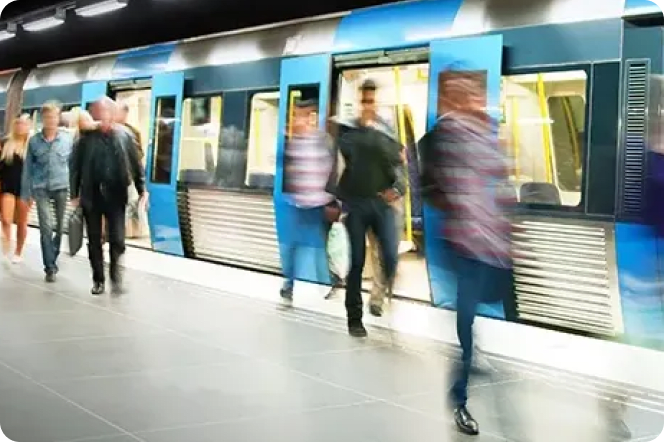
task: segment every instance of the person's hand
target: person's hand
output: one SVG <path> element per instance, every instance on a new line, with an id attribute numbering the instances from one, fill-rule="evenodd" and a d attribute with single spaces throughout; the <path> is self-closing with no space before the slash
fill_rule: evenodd
<path id="1" fill-rule="evenodd" d="M 148 192 L 145 192 L 140 196 L 139 201 L 139 207 L 142 207 L 146 210 L 148 210 L 149 204 L 149 196 Z"/>
<path id="2" fill-rule="evenodd" d="M 70 204 L 75 208 L 79 207 L 80 202 L 80 198 L 75 198 L 71 200 L 70 199 Z"/>
<path id="3" fill-rule="evenodd" d="M 400 194 L 394 189 L 388 189 L 379 194 L 383 199 L 384 201 L 388 203 L 392 203 L 400 198 Z"/>

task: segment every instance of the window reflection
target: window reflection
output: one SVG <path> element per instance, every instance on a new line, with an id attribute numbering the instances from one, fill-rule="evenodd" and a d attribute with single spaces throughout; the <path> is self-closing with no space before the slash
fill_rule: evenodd
<path id="1" fill-rule="evenodd" d="M 176 121 L 176 96 L 162 97 L 157 100 L 157 108 L 155 121 L 153 159 L 153 164 L 151 176 L 152 183 L 167 184 L 171 183 L 172 158 L 173 152 L 174 132 Z"/>
<path id="2" fill-rule="evenodd" d="M 279 91 L 263 92 L 254 94 L 251 100 L 251 106 L 249 120 L 249 138 L 247 162 L 247 169 L 245 179 L 245 185 L 251 187 L 266 187 L 271 188 L 276 171 L 276 151 L 278 131 L 278 120 L 280 97 Z M 264 183 L 260 182 L 263 176 Z"/>

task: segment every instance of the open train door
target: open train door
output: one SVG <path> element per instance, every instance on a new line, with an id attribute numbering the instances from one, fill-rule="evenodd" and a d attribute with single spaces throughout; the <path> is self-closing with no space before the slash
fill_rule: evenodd
<path id="1" fill-rule="evenodd" d="M 321 215 L 321 226 L 298 223 L 292 206 L 287 203 L 283 196 L 284 171 L 283 162 L 285 146 L 291 136 L 290 126 L 295 104 L 299 99 L 314 100 L 318 101 L 318 125 L 321 130 L 325 130 L 327 118 L 331 71 L 331 59 L 329 55 L 316 55 L 282 60 L 281 72 L 276 171 L 274 186 L 274 201 L 276 222 L 282 265 L 288 252 L 286 244 L 290 243 L 291 235 L 298 235 L 300 244 L 306 244 L 297 253 L 295 265 L 296 279 L 326 284 L 330 282 L 325 245 L 325 237 L 320 233 L 323 229 L 323 218 Z"/>
<path id="2" fill-rule="evenodd" d="M 443 84 L 446 77 L 461 72 L 478 76 L 486 86 L 487 102 L 487 110 L 494 118 L 500 118 L 499 112 L 500 104 L 503 43 L 502 35 L 487 36 L 434 41 L 430 45 L 429 93 L 427 115 L 427 131 L 431 131 L 445 111 L 445 92 Z M 437 307 L 456 308 L 456 279 L 454 275 L 452 256 L 441 236 L 444 220 L 444 213 L 425 203 L 423 208 L 425 228 L 424 230 L 426 257 L 431 282 L 432 300 Z M 504 318 L 504 312 L 502 306 L 481 306 L 481 315 Z"/>
<path id="3" fill-rule="evenodd" d="M 155 74 L 152 80 L 152 94 L 150 136 L 148 143 L 146 174 L 146 183 L 150 198 L 148 212 L 148 219 L 153 250 L 179 256 L 184 256 L 179 220 L 177 194 L 177 182 L 184 83 L 184 72 L 179 72 Z"/>

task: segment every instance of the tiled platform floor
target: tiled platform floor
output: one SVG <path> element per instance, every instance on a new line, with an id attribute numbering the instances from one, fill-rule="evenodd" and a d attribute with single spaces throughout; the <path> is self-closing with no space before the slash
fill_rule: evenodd
<path id="1" fill-rule="evenodd" d="M 410 345 L 409 338 L 373 328 L 369 340 L 358 341 L 346 336 L 343 320 L 288 308 L 133 271 L 126 272 L 130 292 L 121 298 L 89 296 L 89 270 L 85 261 L 63 257 L 58 283 L 49 286 L 42 281 L 38 251 L 31 247 L 22 265 L 0 268 L 0 427 L 10 439 L 20 442 L 106 441 L 187 442 L 396 442 L 471 441 L 455 432 L 443 399 L 455 352 L 444 348 Z M 494 362 L 495 370 L 473 379 L 470 407 L 480 422 L 482 432 L 476 441 L 608 442 L 603 400 L 550 378 L 543 378 Z M 625 419 L 636 441 L 651 441 L 661 432 L 664 416 L 655 403 L 651 410 L 628 406 Z"/>

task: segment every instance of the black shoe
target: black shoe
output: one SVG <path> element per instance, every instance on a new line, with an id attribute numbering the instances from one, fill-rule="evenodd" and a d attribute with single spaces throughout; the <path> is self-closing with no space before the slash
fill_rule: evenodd
<path id="1" fill-rule="evenodd" d="M 116 296 L 119 296 L 124 294 L 125 292 L 124 287 L 121 282 L 112 282 L 111 289 L 111 293 Z"/>
<path id="2" fill-rule="evenodd" d="M 104 283 L 94 283 L 92 288 L 91 290 L 91 294 L 97 296 L 103 294 L 105 291 L 105 287 Z"/>
<path id="3" fill-rule="evenodd" d="M 362 338 L 367 337 L 368 334 L 366 329 L 362 323 L 360 322 L 355 322 L 357 323 L 353 323 L 349 324 L 348 329 L 350 336 L 357 338 Z"/>
<path id="4" fill-rule="evenodd" d="M 50 283 L 55 283 L 56 281 L 56 273 L 54 272 L 47 272 L 45 276 L 45 282 Z"/>
<path id="5" fill-rule="evenodd" d="M 454 416 L 455 422 L 459 430 L 464 434 L 474 436 L 479 434 L 479 428 L 478 424 L 469 412 L 465 406 L 461 406 L 454 409 Z"/>
<path id="6" fill-rule="evenodd" d="M 382 307 L 374 305 L 370 305 L 369 312 L 370 310 L 370 314 L 376 317 L 382 317 L 383 313 L 383 311 Z"/>

